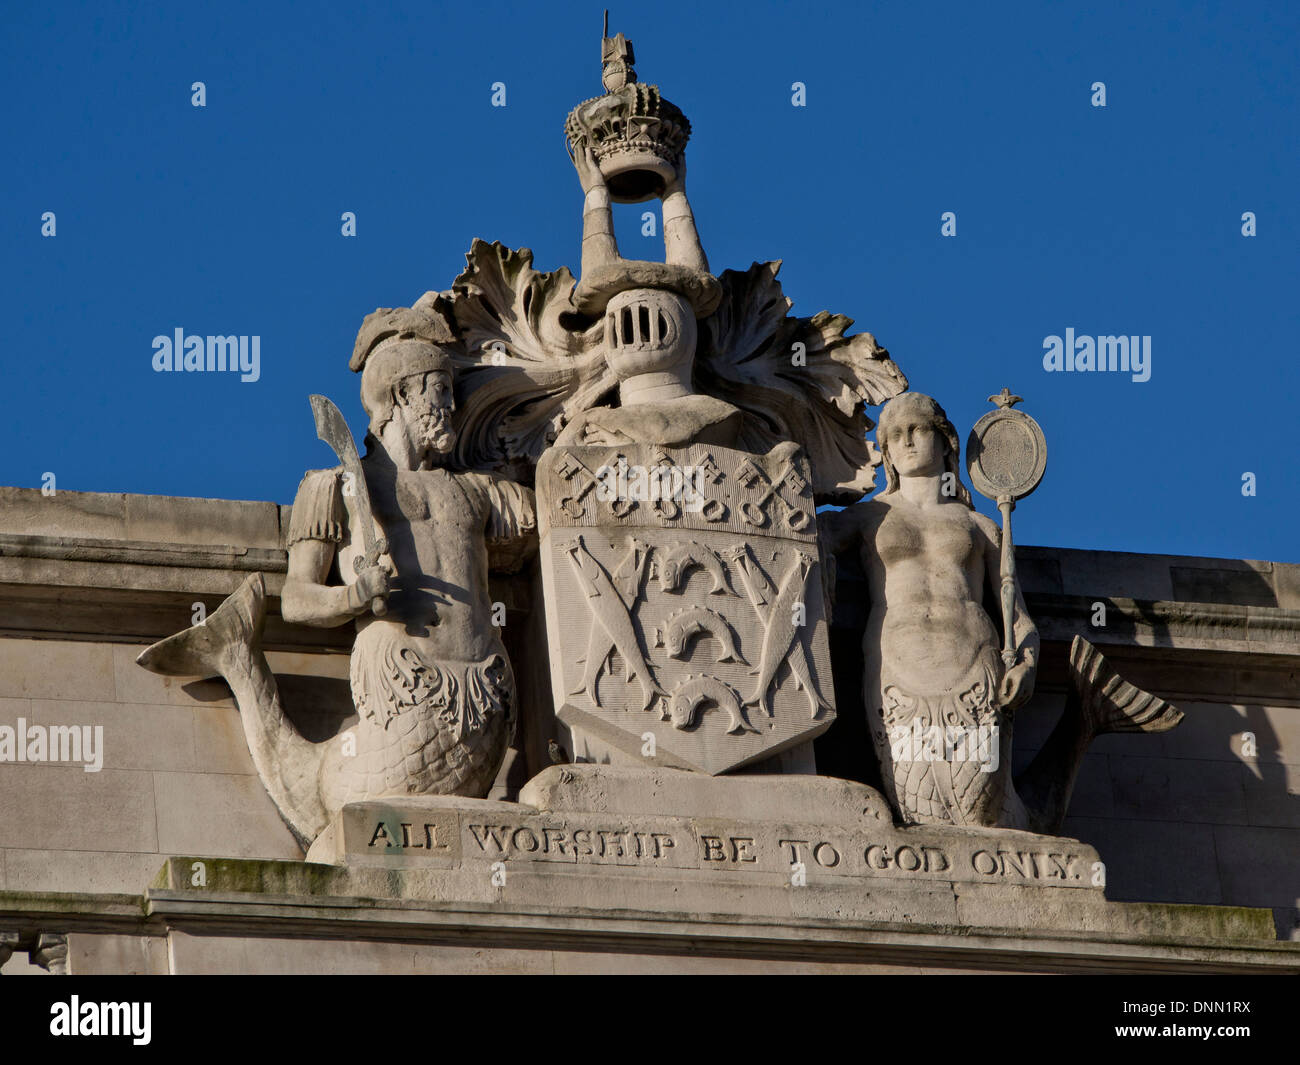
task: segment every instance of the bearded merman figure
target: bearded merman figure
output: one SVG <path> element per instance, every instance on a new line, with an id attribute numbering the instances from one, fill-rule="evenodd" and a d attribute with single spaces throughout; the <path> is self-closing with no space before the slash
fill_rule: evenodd
<path id="1" fill-rule="evenodd" d="M 513 735 L 517 710 L 514 680 L 488 590 L 489 548 L 517 554 L 528 549 L 536 531 L 532 491 L 494 474 L 451 468 L 455 380 L 450 351 L 455 343 L 450 327 L 435 306 L 418 306 L 370 314 L 361 327 L 350 366 L 361 373 L 361 397 L 370 424 L 361 465 L 373 514 L 367 515 L 343 467 L 308 472 L 297 491 L 286 540 L 290 564 L 282 595 L 282 613 L 287 622 L 324 627 L 356 623 L 349 682 L 359 721 L 349 729 L 355 742 L 310 743 L 286 717 L 260 645 L 265 583 L 256 573 L 205 622 L 147 649 L 139 662 L 154 671 L 186 675 L 222 675 L 235 693 L 255 765 L 287 824 L 306 847 L 345 804 L 388 796 L 432 795 L 487 796 Z M 370 565 L 363 560 L 361 521 L 371 521 L 386 550 Z"/>

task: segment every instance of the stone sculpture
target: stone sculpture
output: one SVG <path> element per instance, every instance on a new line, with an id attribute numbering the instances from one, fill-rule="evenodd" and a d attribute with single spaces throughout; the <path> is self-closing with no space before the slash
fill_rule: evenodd
<path id="1" fill-rule="evenodd" d="M 762 457 L 704 444 L 678 449 L 631 443 L 620 447 L 552 448 L 538 467 L 539 522 L 555 704 L 560 721 L 607 744 L 617 759 L 639 765 L 668 765 L 718 774 L 785 751 L 824 732 L 834 718 L 821 570 L 807 460 L 795 444 L 781 445 Z M 597 475 L 622 466 L 638 471 L 699 473 L 699 494 L 603 493 Z"/>
<path id="2" fill-rule="evenodd" d="M 815 502 L 851 502 L 872 488 L 878 457 L 866 436 L 873 424 L 864 411 L 907 388 L 906 378 L 871 334 L 845 335 L 853 321 L 824 311 L 808 319 L 788 316 L 791 305 L 776 279 L 779 263 L 753 264 L 748 271 L 711 275 L 687 195 L 685 149 L 691 126 L 681 111 L 635 77 L 632 44 L 620 35 L 602 40 L 602 80 L 608 92 L 575 108 L 566 123 L 569 148 L 584 194 L 581 276 L 577 283 L 567 269 L 542 274 L 532 269 L 530 252 L 474 241 L 466 268 L 447 293 L 426 296 L 446 307 L 466 352 L 458 461 L 471 468 L 499 468 L 527 482 L 546 448 L 630 444 L 676 447 L 705 444 L 761 455 L 796 440 L 807 453 Z M 610 204 L 657 198 L 663 199 L 665 262 L 623 259 L 614 237 Z"/>
<path id="3" fill-rule="evenodd" d="M 1057 831 L 1062 821 L 1084 749 L 1095 735 L 1116 731 L 1166 731 L 1182 719 L 1177 709 L 1121 680 L 1092 646 L 1077 636 L 1070 660 L 1075 689 L 1052 737 L 1018 781 L 1010 778 L 1014 713 L 1032 695 L 1040 643 L 1012 570 L 1002 565 L 1002 535 L 994 522 L 976 512 L 960 476 L 958 435 L 941 406 L 929 396 L 909 391 L 886 403 L 877 432 L 887 483 L 879 496 L 823 517 L 823 535 L 830 551 L 858 550 L 870 586 L 871 610 L 863 640 L 863 688 L 869 727 L 887 794 L 904 823 L 974 825 Z M 998 599 L 1000 573 L 1009 580 L 1007 645 L 1016 649 L 1011 662 L 1002 660 L 1002 637 L 983 602 Z"/>
<path id="4" fill-rule="evenodd" d="M 1039 642 L 1015 581 L 1011 536 L 974 511 L 960 477 L 956 432 L 934 400 L 916 393 L 872 334 L 846 335 L 852 321 L 836 314 L 792 317 L 772 262 L 712 275 L 686 192 L 687 116 L 636 77 L 629 40 L 602 38 L 602 95 L 577 106 L 565 122 L 569 149 L 584 195 L 581 277 L 533 270 L 531 252 L 475 241 L 451 289 L 366 318 L 352 355 L 370 425 L 366 458 L 358 458 L 340 414 L 313 396 L 319 429 L 342 463 L 304 477 L 293 509 L 281 613 L 292 624 L 357 627 L 349 681 L 358 716 L 355 753 L 305 740 L 286 717 L 260 645 L 265 590 L 253 576 L 206 622 L 147 649 L 140 663 L 159 672 L 224 675 L 236 693 L 255 765 L 286 820 L 306 845 L 344 805 L 395 796 L 485 797 L 500 767 L 517 711 L 513 674 L 486 596 L 490 552 L 512 567 L 537 547 L 545 637 L 522 650 L 544 689 L 532 706 L 546 756 L 718 775 L 746 767 L 815 773 L 810 744 L 836 717 L 827 628 L 834 550 L 859 550 L 872 587 L 872 614 L 863 642 L 870 728 L 889 797 L 903 822 L 1058 828 L 1084 747 L 1098 731 L 1172 728 L 1178 711 L 1122 682 L 1087 643 L 1075 646 L 1077 690 L 1053 738 L 1021 779 L 1010 779 L 1012 721 L 1034 686 Z M 624 260 L 613 235 L 612 202 L 663 201 L 665 261 Z M 907 758 L 896 740 L 914 729 L 967 729 L 983 758 Z M 1005 646 L 983 600 L 987 588 L 1002 593 Z M 881 497 L 862 503 L 883 459 L 887 483 Z M 850 503 L 818 533 L 817 506 Z M 875 445 L 865 408 L 887 402 Z M 998 494 L 1006 523 L 1017 493 Z"/>
<path id="5" fill-rule="evenodd" d="M 534 537 L 535 517 L 531 491 L 496 475 L 456 469 L 447 463 L 454 442 L 453 332 L 437 310 L 427 306 L 377 311 L 364 320 L 350 366 L 361 373 L 361 401 L 369 417 L 368 452 L 356 465 L 349 460 L 350 440 L 333 442 L 345 464 L 306 474 L 296 496 L 288 533 L 289 569 L 281 601 L 286 622 L 331 627 L 355 621 L 357 633 L 351 656 L 351 690 L 360 721 L 350 730 L 354 744 L 308 742 L 286 717 L 259 642 L 265 609 L 262 575 L 254 575 L 205 622 L 145 650 L 138 661 L 155 672 L 225 676 L 235 693 L 254 763 L 287 824 L 306 847 L 346 803 L 392 795 L 486 796 L 501 765 L 515 725 L 516 696 L 513 676 L 487 594 L 488 547 L 517 547 Z"/>
<path id="6" fill-rule="evenodd" d="M 270 966 L 568 968 L 596 971 L 672 958 L 708 941 L 723 958 L 985 968 L 1215 966 L 1206 940 L 1223 939 L 1242 969 L 1278 965 L 1274 944 L 1242 947 L 1269 919 L 1267 912 L 1108 903 L 1102 853 L 1059 832 L 1086 747 L 1101 732 L 1168 730 L 1182 715 L 1122 679 L 1087 640 L 1074 639 L 1063 715 L 1031 763 L 1013 777 L 1013 731 L 1039 678 L 1041 641 L 1017 581 L 1010 513 L 1045 473 L 1046 438 L 1006 389 L 966 445 L 971 486 L 998 503 L 1003 527 L 977 513 L 962 478 L 958 434 L 937 401 L 913 391 L 885 349 L 841 315 L 793 316 L 772 262 L 713 274 L 685 191 L 690 121 L 653 86 L 638 82 L 629 40 L 602 39 L 602 95 L 577 105 L 565 127 L 583 198 L 581 275 L 534 270 L 531 251 L 475 241 L 451 287 L 365 318 L 352 353 L 369 427 L 362 458 L 337 407 L 313 395 L 317 431 L 339 463 L 303 477 L 288 524 L 280 611 L 287 625 L 351 628 L 349 689 L 356 722 L 315 730 L 261 650 L 269 597 L 261 574 L 250 577 L 205 622 L 151 646 L 138 661 L 159 673 L 223 676 L 233 690 L 255 769 L 306 853 L 304 861 L 171 858 L 148 894 L 145 952 L 194 959 L 265 958 Z M 663 200 L 664 262 L 623 258 L 614 238 L 611 204 Z M 869 604 L 859 663 L 852 629 L 830 630 L 837 552 L 861 559 Z M 55 961 L 59 949 L 25 927 L 0 942 Z M 258 950 L 270 921 L 310 953 Z M 853 576 L 840 569 L 841 622 L 853 620 Z M 859 677 L 871 739 L 854 733 Z M 489 595 L 489 570 L 514 572 Z M 867 408 L 884 405 L 875 439 Z M 312 653 L 316 682 L 331 660 Z"/>
<path id="7" fill-rule="evenodd" d="M 711 276 L 684 186 L 689 122 L 652 87 L 636 83 L 630 43 L 619 38 L 603 42 L 605 96 L 577 106 L 565 126 L 584 194 L 582 273 L 570 299 L 581 315 L 604 318 L 595 345 L 618 389 L 574 411 L 538 463 L 537 478 L 552 677 L 557 716 L 574 730 L 576 749 L 594 757 L 722 773 L 804 745 L 804 758 L 786 768 L 812 769 L 808 742 L 834 720 L 812 474 L 826 449 L 812 436 L 812 466 L 792 434 L 756 445 L 745 394 L 726 395 L 696 363 L 748 341 L 737 366 L 751 359 L 772 371 L 764 383 L 780 382 L 783 356 L 791 379 L 811 376 L 774 335 L 782 326 L 748 304 L 732 319 L 738 279 Z M 614 240 L 610 203 L 656 197 L 662 199 L 666 262 L 624 260 Z M 905 382 L 868 337 L 864 359 L 845 413 L 853 420 L 863 390 L 894 394 Z M 693 485 L 693 492 L 601 495 L 600 484 L 627 469 L 647 480 Z M 814 398 L 814 409 L 833 406 L 823 394 Z M 695 319 L 704 319 L 704 343 Z"/>

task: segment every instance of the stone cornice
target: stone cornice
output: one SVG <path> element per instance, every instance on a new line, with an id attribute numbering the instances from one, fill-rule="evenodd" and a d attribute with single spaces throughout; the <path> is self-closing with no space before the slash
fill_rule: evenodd
<path id="1" fill-rule="evenodd" d="M 215 545 L 210 547 L 189 544 L 40 535 L 0 534 L 0 556 L 78 562 L 97 562 L 126 565 L 169 566 L 181 568 L 226 569 L 243 572 L 283 573 L 287 571 L 287 552 L 282 549 Z"/>
<path id="2" fill-rule="evenodd" d="M 748 957 L 780 960 L 1077 973 L 1226 973 L 1300 972 L 1300 944 L 1259 939 L 971 927 L 781 916 L 773 919 L 720 914 L 556 907 L 538 908 L 499 903 L 382 901 L 373 899 L 152 890 L 144 896 L 117 895 L 0 893 L 0 927 L 31 931 L 162 936 L 172 930 L 210 935 L 340 939 L 384 939 L 505 949 L 629 952 L 676 956 Z M 1124 905 L 1158 925 L 1169 911 L 1184 921 L 1202 909 L 1209 918 L 1222 908 L 1137 903 Z M 1271 926 L 1269 910 L 1232 910 L 1246 926 Z"/>
<path id="3" fill-rule="evenodd" d="M 1080 632 L 1095 643 L 1243 652 L 1261 654 L 1300 655 L 1300 609 L 1196 602 L 1153 601 L 1119 597 L 1030 593 L 1025 601 L 1044 639 L 1068 640 Z M 1093 625 L 1091 620 L 1098 604 L 1105 606 L 1105 624 Z"/>

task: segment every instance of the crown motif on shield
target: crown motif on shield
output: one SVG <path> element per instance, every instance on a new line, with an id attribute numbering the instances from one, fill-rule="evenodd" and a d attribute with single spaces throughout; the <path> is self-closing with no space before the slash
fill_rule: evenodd
<path id="1" fill-rule="evenodd" d="M 602 44 L 602 80 L 607 94 L 582 102 L 566 118 L 565 132 L 571 155 L 590 145 L 615 201 L 637 203 L 661 195 L 681 159 L 691 132 L 690 122 L 679 108 L 662 97 L 658 86 L 638 83 L 633 65 L 635 59 L 632 44 L 621 33 L 612 38 L 607 36 L 608 12 Z"/>

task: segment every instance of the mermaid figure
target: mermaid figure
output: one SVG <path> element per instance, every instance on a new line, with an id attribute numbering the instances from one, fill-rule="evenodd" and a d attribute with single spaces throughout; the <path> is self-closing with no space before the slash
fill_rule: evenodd
<path id="1" fill-rule="evenodd" d="M 1096 734 L 1121 731 L 1164 732 L 1182 720 L 1178 709 L 1122 680 L 1088 641 L 1076 636 L 1071 652 L 1072 687 L 1062 718 L 1035 760 L 1013 781 L 1011 751 L 1015 713 L 1032 696 L 1039 655 L 1039 636 L 1016 583 L 1013 618 L 1015 660 L 1008 666 L 1002 661 L 1000 628 L 983 604 L 997 601 L 1001 532 L 993 521 L 976 512 L 959 473 L 959 438 L 941 406 L 929 396 L 909 391 L 887 402 L 876 431 L 887 482 L 881 495 L 819 518 L 830 551 L 858 550 L 869 587 L 871 607 L 864 637 L 864 692 L 869 728 L 887 795 L 903 823 L 996 826 L 1046 832 L 1059 832 L 1084 750 Z"/>

